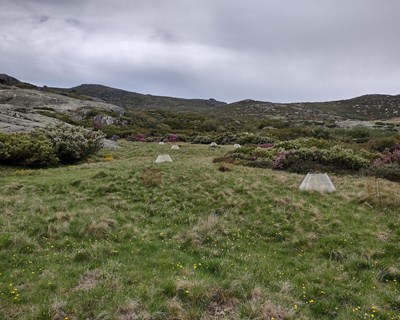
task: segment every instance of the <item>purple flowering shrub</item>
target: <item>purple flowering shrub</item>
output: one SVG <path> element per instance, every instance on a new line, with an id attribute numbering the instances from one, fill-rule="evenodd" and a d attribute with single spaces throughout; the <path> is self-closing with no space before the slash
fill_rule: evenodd
<path id="1" fill-rule="evenodd" d="M 177 142 L 179 141 L 179 137 L 178 134 L 170 134 L 168 137 L 168 142 Z"/>
<path id="2" fill-rule="evenodd" d="M 375 161 L 367 173 L 367 174 L 386 179 L 393 181 L 400 181 L 400 148 L 397 143 L 393 148 L 386 148 L 384 152 L 382 153 L 381 158 Z"/>
<path id="3" fill-rule="evenodd" d="M 286 159 L 286 155 L 285 151 L 282 151 L 278 153 L 273 160 L 273 168 L 276 169 L 284 169 L 284 163 Z"/>
<path id="4" fill-rule="evenodd" d="M 326 171 L 333 172 L 356 171 L 370 167 L 372 161 L 362 154 L 357 153 L 351 149 L 347 149 L 337 146 L 327 149 L 320 149 L 316 147 L 306 147 L 288 150 L 277 146 L 267 148 L 243 148 L 232 151 L 231 156 L 245 165 L 270 168 L 278 170 L 283 170 L 301 173 L 312 171 Z"/>
<path id="5" fill-rule="evenodd" d="M 134 136 L 134 141 L 136 141 L 145 142 L 146 140 L 146 135 L 144 134 L 136 134 L 138 135 Z"/>
<path id="6" fill-rule="evenodd" d="M 267 149 L 270 148 L 274 147 L 274 144 L 270 143 L 266 143 L 259 145 L 259 147 Z"/>
<path id="7" fill-rule="evenodd" d="M 378 165 L 395 164 L 400 164 L 400 148 L 398 144 L 396 144 L 393 148 L 392 150 L 388 148 L 385 149 L 381 158 L 374 163 L 374 164 L 380 166 Z"/>

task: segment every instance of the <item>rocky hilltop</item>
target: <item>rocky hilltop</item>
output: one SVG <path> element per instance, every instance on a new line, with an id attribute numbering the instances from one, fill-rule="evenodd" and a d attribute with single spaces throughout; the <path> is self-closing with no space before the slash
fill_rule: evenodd
<path id="1" fill-rule="evenodd" d="M 7 75 L 8 74 L 0 74 L 0 84 L 11 85 L 13 85 L 21 83 L 20 81 L 15 78 L 12 77 Z"/>
<path id="2" fill-rule="evenodd" d="M 334 122 L 339 121 L 344 121 L 348 119 L 369 121 L 390 119 L 400 116 L 400 95 L 366 95 L 350 99 L 334 101 L 320 102 L 278 103 L 259 101 L 249 99 L 231 103 L 227 103 L 211 99 L 186 99 L 148 95 L 141 94 L 99 85 L 90 85 L 87 84 L 68 89 L 55 89 L 60 92 L 73 93 L 102 100 L 122 107 L 126 109 L 165 109 L 177 112 L 193 112 L 212 114 L 219 117 L 229 115 L 239 118 L 241 117 L 264 118 L 283 119 L 292 121 L 305 120 Z"/>
<path id="3" fill-rule="evenodd" d="M 81 95 L 98 99 L 129 109 L 171 109 L 175 111 L 209 111 L 212 109 L 227 105 L 228 104 L 211 98 L 209 99 L 186 99 L 173 97 L 159 96 L 147 94 L 143 94 L 109 87 L 101 85 L 91 84 L 82 84 L 82 85 L 68 89 L 54 88 L 53 89 L 59 92 L 64 92 Z"/>
<path id="4" fill-rule="evenodd" d="M 268 121 L 282 121 L 293 124 L 314 124 L 331 127 L 338 126 L 363 125 L 374 127 L 376 122 L 399 118 L 400 114 L 400 95 L 367 95 L 345 100 L 323 102 L 277 103 L 257 101 L 249 99 L 232 103 L 227 103 L 211 99 L 187 99 L 149 95 L 92 84 L 87 84 L 67 89 L 63 88 L 40 87 L 24 82 L 5 74 L 0 74 L 0 132 L 8 132 L 29 131 L 36 127 L 42 127 L 64 122 L 92 127 L 99 126 L 115 126 L 120 128 L 116 132 L 128 132 L 156 130 L 166 132 L 183 129 L 192 132 L 202 128 L 206 131 L 210 129 L 225 128 L 232 130 L 247 130 L 244 121 L 260 128 L 269 126 Z"/>
<path id="5" fill-rule="evenodd" d="M 107 113 L 112 112 L 113 114 L 120 115 L 124 114 L 125 110 L 121 107 L 103 102 L 80 98 L 66 96 L 49 92 L 43 89 L 23 89 L 13 85 L 3 85 L 0 85 L 0 131 L 8 133 L 24 131 L 29 131 L 36 127 L 44 127 L 47 125 L 55 125 L 68 119 L 74 121 L 80 121 L 85 118 L 91 112 L 96 111 L 96 113 Z M 11 77 L 7 77 L 7 81 L 16 84 L 22 83 Z M 99 121 L 103 121 L 103 119 L 98 117 Z"/>

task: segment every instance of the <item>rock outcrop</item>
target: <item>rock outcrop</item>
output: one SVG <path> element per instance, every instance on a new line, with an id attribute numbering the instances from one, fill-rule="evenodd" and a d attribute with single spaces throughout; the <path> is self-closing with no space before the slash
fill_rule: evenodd
<path id="1" fill-rule="evenodd" d="M 21 83 L 18 79 L 12 77 L 7 75 L 8 74 L 0 74 L 0 84 L 11 85 L 13 85 Z"/>
<path id="2" fill-rule="evenodd" d="M 90 117 L 90 112 L 95 111 L 98 113 L 102 112 L 115 114 L 116 120 L 119 115 L 123 115 L 125 111 L 123 108 L 110 104 L 102 102 L 77 99 L 62 95 L 52 93 L 35 89 L 23 89 L 16 87 L 1 86 L 0 91 L 0 131 L 8 133 L 26 131 L 30 131 L 36 127 L 44 127 L 47 125 L 54 125 L 60 123 L 66 118 L 77 121 Z"/>

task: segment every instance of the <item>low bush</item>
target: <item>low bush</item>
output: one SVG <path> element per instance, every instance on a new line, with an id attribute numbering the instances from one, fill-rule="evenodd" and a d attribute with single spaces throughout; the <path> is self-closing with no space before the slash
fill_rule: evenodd
<path id="1" fill-rule="evenodd" d="M 103 142 L 104 134 L 100 131 L 94 131 L 88 130 L 82 127 L 70 126 L 63 124 L 52 127 L 48 127 L 45 129 L 38 129 L 37 131 L 42 133 L 49 139 L 53 146 L 54 153 L 61 163 L 72 163 L 85 158 L 101 149 Z"/>
<path id="2" fill-rule="evenodd" d="M 224 133 L 203 135 L 198 135 L 193 138 L 192 143 L 197 144 L 208 144 L 214 141 L 215 142 L 220 145 L 225 145 L 238 143 L 239 144 L 244 145 L 248 144 L 253 145 L 266 144 L 273 143 L 274 139 L 268 136 L 252 133 L 243 132 L 235 133 L 228 132 Z"/>
<path id="3" fill-rule="evenodd" d="M 400 137 L 398 136 L 392 136 L 388 137 L 381 137 L 372 139 L 368 141 L 366 145 L 369 150 L 383 152 L 384 152 L 386 148 L 393 149 L 395 145 L 400 143 Z"/>
<path id="4" fill-rule="evenodd" d="M 276 143 L 275 146 L 279 148 L 283 148 L 287 150 L 294 149 L 296 150 L 302 148 L 307 148 L 316 147 L 320 149 L 328 149 L 334 146 L 335 142 L 333 141 L 314 138 L 299 138 L 299 139 L 284 141 Z"/>
<path id="5" fill-rule="evenodd" d="M 51 141 L 41 132 L 36 132 L 32 133 L 0 134 L 0 162 L 7 164 L 16 164 L 28 166 L 41 166 L 55 163 L 57 159 L 54 153 Z"/>
<path id="6" fill-rule="evenodd" d="M 29 133 L 0 134 L 0 163 L 28 166 L 45 166 L 53 164 L 57 162 L 66 163 L 72 163 L 83 159 L 99 150 L 102 146 L 103 133 L 87 130 L 82 127 L 76 127 L 63 124 L 55 127 L 48 127 L 44 129 L 36 129 Z"/>
<path id="7" fill-rule="evenodd" d="M 361 169 L 370 167 L 371 160 L 364 156 L 350 149 L 346 149 L 339 146 L 335 146 L 325 149 L 320 149 L 316 147 L 306 147 L 287 149 L 280 147 L 279 143 L 273 147 L 267 148 L 257 148 L 251 147 L 238 149 L 227 154 L 226 158 L 230 158 L 234 159 L 239 163 L 254 167 L 263 167 L 300 173 L 305 173 L 311 171 L 344 172 L 356 172 Z"/>
<path id="8" fill-rule="evenodd" d="M 329 149 L 317 149 L 316 147 L 308 148 L 303 148 L 296 150 L 295 149 L 279 152 L 274 159 L 274 169 L 286 169 L 290 171 L 303 172 L 302 169 L 305 163 L 314 163 L 318 169 L 324 169 L 327 171 L 339 171 L 344 170 L 357 171 L 363 168 L 367 168 L 370 164 L 370 161 L 356 154 L 350 149 L 344 149 L 338 146 L 335 146 Z"/>
<path id="9" fill-rule="evenodd" d="M 214 138 L 212 136 L 208 135 L 198 135 L 194 137 L 192 141 L 193 144 L 209 144 L 214 141 Z"/>
<path id="10" fill-rule="evenodd" d="M 377 165 L 395 164 L 399 164 L 400 166 L 400 147 L 397 143 L 393 148 L 392 150 L 388 148 L 385 149 L 380 159 L 379 159 L 374 163 Z"/>
<path id="11" fill-rule="evenodd" d="M 368 175 L 372 175 L 378 177 L 387 179 L 393 181 L 400 181 L 400 146 L 396 143 L 392 149 L 386 148 L 381 155 L 380 159 L 375 160 L 373 164 L 369 169 L 369 170 L 365 172 Z"/>
<path id="12" fill-rule="evenodd" d="M 392 163 L 388 164 L 378 165 L 375 164 L 371 166 L 368 170 L 363 170 L 364 175 L 368 175 L 386 179 L 391 181 L 400 182 L 400 164 L 396 163 Z"/>
<path id="13" fill-rule="evenodd" d="M 272 137 L 257 134 L 249 133 L 240 133 L 236 142 L 242 145 L 249 144 L 255 144 L 259 145 L 260 144 L 265 144 L 272 143 L 275 141 Z"/>

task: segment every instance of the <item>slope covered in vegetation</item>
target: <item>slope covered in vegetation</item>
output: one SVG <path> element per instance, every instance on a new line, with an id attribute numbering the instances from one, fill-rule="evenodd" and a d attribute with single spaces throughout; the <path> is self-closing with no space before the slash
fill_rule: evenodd
<path id="1" fill-rule="evenodd" d="M 212 149 L 202 145 L 181 144 L 180 150 L 170 150 L 171 144 L 121 142 L 122 148 L 103 152 L 80 165 L 34 170 L 0 166 L 1 185 L 0 190 L 0 318 L 39 319 L 342 319 L 400 319 L 400 218 L 400 201 L 397 183 L 365 177 L 330 175 L 338 192 L 327 195 L 299 192 L 298 187 L 304 176 L 293 173 L 212 162 L 233 149 L 230 145 Z M 167 153 L 171 155 L 173 163 L 154 165 L 155 156 Z"/>

